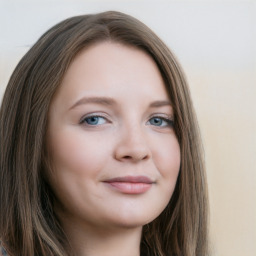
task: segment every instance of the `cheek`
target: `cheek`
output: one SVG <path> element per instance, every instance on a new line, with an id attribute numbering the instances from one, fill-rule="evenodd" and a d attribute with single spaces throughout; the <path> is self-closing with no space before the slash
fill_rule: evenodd
<path id="1" fill-rule="evenodd" d="M 109 150 L 106 145 L 103 147 L 100 139 L 92 136 L 85 136 L 84 131 L 71 130 L 65 129 L 54 134 L 54 136 L 49 135 L 48 146 L 53 169 L 48 175 L 51 186 L 55 194 L 65 209 L 71 211 L 73 209 L 79 210 L 84 201 L 88 201 L 87 195 L 92 191 L 95 191 L 95 186 L 97 186 L 97 180 L 106 163 Z"/>
<path id="2" fill-rule="evenodd" d="M 162 176 L 167 176 L 165 177 L 172 176 L 177 176 L 180 168 L 180 147 L 178 142 L 176 138 L 172 137 L 171 139 L 167 139 L 158 144 L 159 146 L 156 148 L 155 153 L 157 164 L 159 167 L 159 172 L 160 170 Z"/>
<path id="3" fill-rule="evenodd" d="M 55 135 L 55 137 L 51 139 L 50 147 L 51 157 L 53 163 L 56 170 L 60 170 L 69 172 L 80 175 L 93 173 L 97 173 L 104 163 L 106 159 L 106 148 L 98 144 L 102 144 L 97 138 L 93 138 L 93 139 L 89 136 L 81 136 L 80 132 L 69 133 L 65 132 L 61 133 Z"/>
<path id="4" fill-rule="evenodd" d="M 155 156 L 154 160 L 155 164 L 156 165 L 160 175 L 159 184 L 161 184 L 162 190 L 163 188 L 162 192 L 167 204 L 173 192 L 175 187 L 180 168 L 180 147 L 176 137 L 172 137 L 170 138 L 162 141 L 162 143 L 159 143 L 157 148 L 155 148 Z"/>

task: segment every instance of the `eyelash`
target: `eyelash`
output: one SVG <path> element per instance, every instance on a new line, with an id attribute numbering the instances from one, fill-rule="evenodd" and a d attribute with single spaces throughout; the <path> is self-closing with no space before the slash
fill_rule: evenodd
<path id="1" fill-rule="evenodd" d="M 165 117 L 157 115 L 153 115 L 155 116 L 151 116 L 147 122 L 147 123 L 154 119 L 159 119 L 167 123 L 167 125 L 163 126 L 153 125 L 153 126 L 165 128 L 166 127 L 173 127 L 174 123 L 173 118 L 171 117 Z M 102 118 L 106 120 L 105 121 L 109 120 L 104 116 L 95 114 L 96 115 L 90 115 L 85 117 L 81 119 L 80 124 L 81 124 L 92 127 L 98 126 L 103 124 L 88 124 L 87 121 L 90 118 Z"/>
<path id="2" fill-rule="evenodd" d="M 98 124 L 94 125 L 85 123 L 87 122 L 85 121 L 90 118 L 102 118 L 106 120 L 108 119 L 104 116 L 96 114 L 94 114 L 87 116 L 83 117 L 81 121 L 80 120 L 80 124 L 88 125 L 89 126 L 93 126 L 91 127 L 96 126 L 98 126 Z"/>
<path id="3" fill-rule="evenodd" d="M 170 117 L 156 116 L 158 115 L 150 117 L 149 121 L 148 122 L 153 119 L 161 119 L 159 120 L 163 121 L 167 123 L 167 125 L 163 126 L 157 126 L 156 124 L 156 127 L 160 127 L 162 128 L 169 127 L 173 127 L 174 123 L 173 119 L 174 118 Z"/>

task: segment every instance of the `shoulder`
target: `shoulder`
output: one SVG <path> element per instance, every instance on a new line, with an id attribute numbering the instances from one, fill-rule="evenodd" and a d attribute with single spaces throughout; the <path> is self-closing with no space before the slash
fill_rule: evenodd
<path id="1" fill-rule="evenodd" d="M 1 245 L 0 243 L 0 256 L 8 256 L 6 251 L 5 250 Z"/>

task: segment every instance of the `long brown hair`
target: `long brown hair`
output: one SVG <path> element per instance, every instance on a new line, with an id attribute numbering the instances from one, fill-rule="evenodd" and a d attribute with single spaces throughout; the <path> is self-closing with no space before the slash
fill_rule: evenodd
<path id="1" fill-rule="evenodd" d="M 174 109 L 175 121 L 175 129 L 181 150 L 181 165 L 178 180 L 172 197 L 168 205 L 158 218 L 143 227 L 141 250 L 142 255 L 167 256 L 207 256 L 207 212 L 208 207 L 207 190 L 200 138 L 196 119 L 188 88 L 182 71 L 175 57 L 164 43 L 145 25 L 131 16 L 122 13 L 110 11 L 93 15 L 87 15 L 70 18 L 56 25 L 44 34 L 19 62 L 7 86 L 0 112 L 0 201 L 1 205 L 0 228 L 0 239 L 10 255 L 43 256 L 62 256 L 73 255 L 68 249 L 68 242 L 53 209 L 53 194 L 44 177 L 44 171 L 47 166 L 47 152 L 45 152 L 45 134 L 47 127 L 47 115 L 51 100 L 71 62 L 80 51 L 92 44 L 103 41 L 112 41 L 138 48 L 144 51 L 152 57 L 158 66 L 163 78 Z"/>

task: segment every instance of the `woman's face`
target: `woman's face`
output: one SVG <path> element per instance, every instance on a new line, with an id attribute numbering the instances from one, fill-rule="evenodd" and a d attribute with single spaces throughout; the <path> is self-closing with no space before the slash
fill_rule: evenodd
<path id="1" fill-rule="evenodd" d="M 173 127 L 173 110 L 160 73 L 155 63 L 147 54 L 140 50 L 115 43 L 106 42 L 95 45 L 81 52 L 74 60 L 67 71 L 50 107 L 47 137 L 47 145 L 53 168 L 48 174 L 50 182 L 57 199 L 55 209 L 64 221 L 77 221 L 81 224 L 102 227 L 140 227 L 156 218 L 166 207 L 172 195 L 178 175 L 180 164 L 180 148 Z"/>

